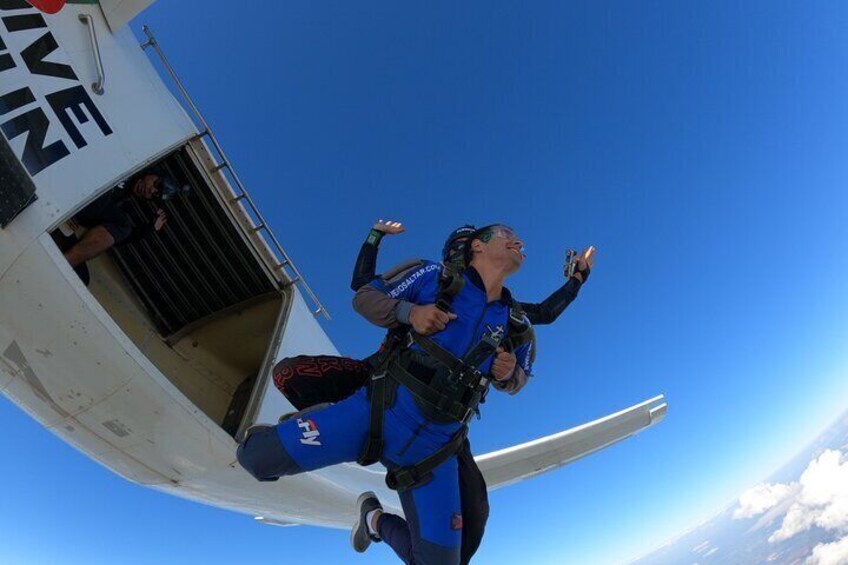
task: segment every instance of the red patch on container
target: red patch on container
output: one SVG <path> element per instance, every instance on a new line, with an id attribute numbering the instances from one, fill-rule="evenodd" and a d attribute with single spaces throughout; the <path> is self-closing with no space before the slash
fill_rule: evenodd
<path id="1" fill-rule="evenodd" d="M 451 516 L 451 530 L 461 530 L 463 526 L 462 514 L 456 513 Z"/>
<path id="2" fill-rule="evenodd" d="M 65 6 L 66 0 L 25 0 L 31 5 L 41 11 L 48 14 L 54 14 L 60 11 Z"/>

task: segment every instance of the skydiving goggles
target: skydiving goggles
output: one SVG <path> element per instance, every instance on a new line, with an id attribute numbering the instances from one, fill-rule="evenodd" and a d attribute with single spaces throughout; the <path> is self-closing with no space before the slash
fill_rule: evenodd
<path id="1" fill-rule="evenodd" d="M 507 240 L 507 243 L 521 243 L 520 251 L 523 253 L 525 248 L 523 243 L 516 233 L 509 227 L 500 225 L 496 225 L 486 229 L 486 232 L 482 234 L 479 238 L 481 241 L 488 242 L 493 237 L 501 237 Z"/>

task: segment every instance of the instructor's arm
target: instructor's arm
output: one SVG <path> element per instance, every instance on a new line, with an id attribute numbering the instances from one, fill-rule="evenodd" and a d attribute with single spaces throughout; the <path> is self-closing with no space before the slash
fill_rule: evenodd
<path id="1" fill-rule="evenodd" d="M 351 289 L 356 292 L 362 287 L 372 281 L 376 276 L 376 265 L 379 243 L 384 235 L 393 235 L 405 232 L 401 222 L 384 221 L 381 219 L 374 224 L 361 248 L 355 265 L 351 283 Z"/>

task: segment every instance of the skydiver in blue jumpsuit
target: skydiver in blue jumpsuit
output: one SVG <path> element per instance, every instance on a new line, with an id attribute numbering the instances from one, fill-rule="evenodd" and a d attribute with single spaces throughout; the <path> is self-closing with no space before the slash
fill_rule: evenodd
<path id="1" fill-rule="evenodd" d="M 281 360 L 274 369 L 275 384 L 299 411 L 321 403 L 342 401 L 352 394 L 369 379 L 374 368 L 370 362 L 341 357 L 303 355 Z M 380 220 L 372 228 L 358 255 L 350 287 L 358 293 L 354 303 L 357 311 L 374 324 L 388 328 L 402 328 L 410 325 L 410 320 L 397 318 L 398 311 L 409 311 L 396 299 L 392 299 L 368 284 L 380 277 L 387 285 L 404 279 L 422 265 L 422 261 L 410 261 L 378 277 L 376 270 L 378 247 L 383 236 L 403 233 L 402 223 Z M 462 519 L 461 564 L 469 563 L 479 546 L 483 536 L 489 512 L 488 498 L 485 481 L 471 453 L 467 438 L 457 453 Z M 552 323 L 575 298 L 589 274 L 594 248 L 590 247 L 582 253 L 573 272 L 566 273 L 566 283 L 541 303 L 518 303 L 517 307 L 533 326 Z M 466 225 L 451 232 L 442 251 L 442 264 L 455 264 L 464 260 L 462 254 L 467 238 L 477 230 L 474 226 Z M 522 383 L 513 381 L 504 383 L 495 383 L 496 387 L 510 394 L 518 393 Z M 428 328 L 419 326 L 416 330 L 425 335 L 432 333 Z M 374 363 L 380 356 L 379 352 L 370 358 Z"/>
<path id="2" fill-rule="evenodd" d="M 434 311 L 442 265 L 427 261 L 404 279 L 388 284 L 376 279 L 370 285 L 386 295 L 416 306 L 417 316 L 430 317 L 439 329 L 429 337 L 432 343 L 456 358 L 462 358 L 487 336 L 502 335 L 507 327 L 511 300 L 509 292 L 503 285 L 505 278 L 519 269 L 523 261 L 522 242 L 508 227 L 495 225 L 477 231 L 468 245 L 469 266 L 463 274 L 464 284 L 453 300 L 448 323 Z M 261 428 L 248 435 L 239 447 L 237 455 L 241 465 L 259 480 L 271 480 L 344 462 L 357 460 L 369 435 L 371 404 L 364 389 L 347 399 L 329 407 L 297 414 L 274 427 Z M 460 558 L 461 516 L 456 457 L 451 454 L 421 482 L 399 493 L 407 520 L 390 514 L 368 513 L 374 518 L 375 535 L 387 542 L 406 563 L 458 563 Z M 397 382 L 392 402 L 384 412 L 382 462 L 391 472 L 418 464 L 458 437 L 468 423 L 468 415 L 477 409 L 480 394 L 462 396 L 468 399 L 466 417 L 442 412 L 417 391 L 414 396 L 408 386 Z M 512 353 L 499 348 L 476 365 L 480 374 L 500 383 L 525 380 L 530 373 L 530 344 L 525 344 Z M 449 390 L 451 375 L 416 343 L 399 353 L 400 363 L 431 390 Z M 481 379 L 484 390 L 489 379 Z"/>

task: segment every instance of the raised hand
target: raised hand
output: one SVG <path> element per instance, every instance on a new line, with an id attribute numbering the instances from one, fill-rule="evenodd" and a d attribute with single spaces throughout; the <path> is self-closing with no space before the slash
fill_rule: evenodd
<path id="1" fill-rule="evenodd" d="M 393 235 L 403 233 L 405 230 L 401 222 L 393 222 L 390 220 L 385 221 L 380 219 L 373 225 L 373 229 L 387 235 Z"/>
<path id="2" fill-rule="evenodd" d="M 577 271 L 584 271 L 588 268 L 592 268 L 594 261 L 594 257 L 596 250 L 595 246 L 590 246 L 584 249 L 578 258 L 577 263 Z"/>

